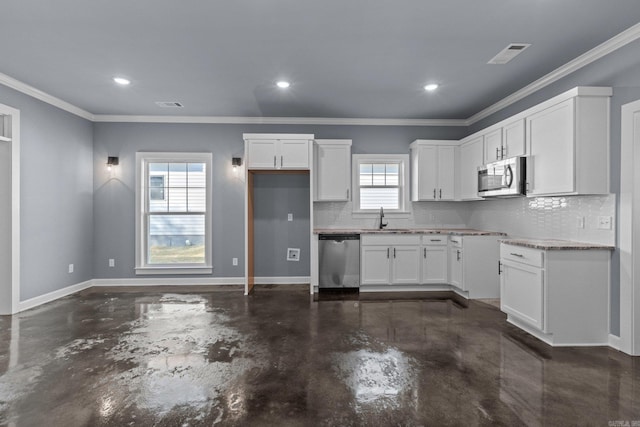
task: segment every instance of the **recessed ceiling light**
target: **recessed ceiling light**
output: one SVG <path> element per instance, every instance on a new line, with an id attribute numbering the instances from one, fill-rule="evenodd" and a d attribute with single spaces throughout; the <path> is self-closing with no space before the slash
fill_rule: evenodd
<path id="1" fill-rule="evenodd" d="M 113 80 L 117 84 L 125 86 L 130 84 L 131 83 L 130 80 L 127 79 L 122 77 L 114 77 Z"/>
<path id="2" fill-rule="evenodd" d="M 276 84 L 279 88 L 284 89 L 290 87 L 290 83 L 287 81 L 278 81 Z"/>
<path id="3" fill-rule="evenodd" d="M 428 84 L 424 86 L 424 89 L 427 91 L 432 91 L 436 90 L 439 86 L 438 84 Z"/>

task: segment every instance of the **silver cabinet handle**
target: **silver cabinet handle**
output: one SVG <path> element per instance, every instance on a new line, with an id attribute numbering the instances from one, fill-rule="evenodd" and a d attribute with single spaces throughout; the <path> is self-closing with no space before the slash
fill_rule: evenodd
<path id="1" fill-rule="evenodd" d="M 496 160 L 500 159 L 499 158 L 499 147 L 496 147 Z"/>
<path id="2" fill-rule="evenodd" d="M 346 197 L 348 201 L 349 199 L 349 189 L 347 189 L 346 192 Z"/>
<path id="3" fill-rule="evenodd" d="M 498 261 L 498 273 L 500 276 L 502 272 L 502 268 L 501 268 L 502 266 L 501 261 Z"/>
<path id="4" fill-rule="evenodd" d="M 425 255 L 423 255 L 426 260 L 426 248 L 423 248 L 424 254 Z"/>
<path id="5" fill-rule="evenodd" d="M 455 251 L 457 252 L 457 261 L 459 261 L 461 257 L 460 255 L 460 253 L 461 255 L 460 250 Z"/>
<path id="6" fill-rule="evenodd" d="M 433 199 L 436 199 L 436 190 L 434 187 L 433 194 Z"/>
<path id="7" fill-rule="evenodd" d="M 501 148 L 501 158 L 504 159 L 505 157 L 506 151 L 506 147 L 503 145 Z"/>
<path id="8" fill-rule="evenodd" d="M 430 239 L 430 241 L 435 242 L 441 242 L 441 239 Z"/>
<path id="9" fill-rule="evenodd" d="M 274 165 L 273 165 L 275 169 L 276 167 L 276 157 L 274 154 Z"/>
<path id="10" fill-rule="evenodd" d="M 510 255 L 521 258 L 524 258 L 524 255 L 515 253 L 510 253 Z"/>
<path id="11" fill-rule="evenodd" d="M 389 259 L 390 253 L 390 248 L 387 248 L 387 259 Z"/>
<path id="12" fill-rule="evenodd" d="M 439 198 L 442 199 L 442 189 L 440 189 L 439 192 Z"/>
<path id="13" fill-rule="evenodd" d="M 393 251 L 393 257 L 396 258 L 396 248 L 394 248 Z"/>
<path id="14" fill-rule="evenodd" d="M 283 166 L 283 157 L 281 154 L 281 169 Z"/>

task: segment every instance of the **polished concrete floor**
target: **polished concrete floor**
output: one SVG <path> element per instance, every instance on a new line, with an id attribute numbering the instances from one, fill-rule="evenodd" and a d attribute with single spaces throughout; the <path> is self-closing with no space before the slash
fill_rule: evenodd
<path id="1" fill-rule="evenodd" d="M 17 315 L 0 317 L 0 425 L 19 426 L 200 426 L 223 425 L 290 426 L 417 426 L 476 425 L 537 426 L 592 425 L 599 426 L 640 424 L 640 365 L 636 359 L 606 348 L 551 348 L 506 323 L 504 314 L 490 304 L 442 299 L 394 295 L 313 301 L 305 287 L 261 288 L 247 298 L 237 288 L 193 289 L 93 289 Z"/>

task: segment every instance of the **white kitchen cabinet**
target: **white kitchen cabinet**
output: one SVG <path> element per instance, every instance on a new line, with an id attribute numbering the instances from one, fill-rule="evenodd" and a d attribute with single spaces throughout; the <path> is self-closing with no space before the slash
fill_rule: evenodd
<path id="1" fill-rule="evenodd" d="M 598 249 L 536 249 L 503 243 L 500 246 L 500 286 L 501 310 L 507 314 L 508 321 L 535 336 L 548 344 L 560 346 L 577 345 L 608 345 L 609 325 L 608 327 L 610 250 L 606 248 Z"/>
<path id="2" fill-rule="evenodd" d="M 499 257 L 499 245 L 498 240 L 502 237 L 494 235 L 467 235 L 463 236 L 449 236 L 449 284 L 454 287 L 464 296 L 472 299 L 485 298 L 498 298 L 500 294 L 498 271 L 496 263 Z"/>
<path id="3" fill-rule="evenodd" d="M 458 141 L 420 140 L 416 140 L 410 145 L 411 151 L 411 201 L 454 200 L 456 170 L 455 165 L 456 149 L 459 143 Z"/>
<path id="4" fill-rule="evenodd" d="M 351 194 L 351 140 L 315 140 L 314 146 L 315 176 L 316 191 L 315 193 L 316 201 L 346 201 L 350 200 Z"/>
<path id="5" fill-rule="evenodd" d="M 543 109 L 526 117 L 527 142 L 529 156 L 527 168 L 527 196 L 584 194 L 609 194 L 609 96 L 576 96 Z"/>
<path id="6" fill-rule="evenodd" d="M 281 169 L 304 170 L 310 168 L 310 145 L 313 139 L 313 135 L 266 134 L 244 134 L 246 151 L 245 155 L 248 169 Z"/>
<path id="7" fill-rule="evenodd" d="M 420 283 L 420 235 L 366 235 L 361 235 L 361 285 L 414 285 Z"/>
<path id="8" fill-rule="evenodd" d="M 464 142 L 460 147 L 460 166 L 459 177 L 460 181 L 459 190 L 459 200 L 483 200 L 477 195 L 478 185 L 478 179 L 477 168 L 483 165 L 484 139 L 483 136 L 479 136 Z"/>
<path id="9" fill-rule="evenodd" d="M 512 157 L 525 155 L 525 124 L 524 119 L 516 119 L 488 132 L 484 136 L 485 143 L 484 164 Z"/>
<path id="10" fill-rule="evenodd" d="M 448 251 L 447 242 L 448 238 L 445 236 L 424 235 L 422 238 L 422 247 L 421 284 L 445 284 L 448 280 Z"/>

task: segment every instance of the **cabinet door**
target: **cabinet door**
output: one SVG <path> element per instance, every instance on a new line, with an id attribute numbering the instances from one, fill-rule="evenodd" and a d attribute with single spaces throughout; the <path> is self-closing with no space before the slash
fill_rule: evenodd
<path id="1" fill-rule="evenodd" d="M 485 154 L 484 163 L 489 163 L 498 160 L 502 159 L 503 148 L 502 147 L 503 139 L 502 128 L 499 128 L 485 135 Z"/>
<path id="2" fill-rule="evenodd" d="M 248 169 L 274 169 L 280 165 L 279 161 L 277 158 L 277 140 L 248 140 Z"/>
<path id="3" fill-rule="evenodd" d="M 391 248 L 387 246 L 361 246 L 361 285 L 386 285 L 390 283 L 390 254 Z"/>
<path id="4" fill-rule="evenodd" d="M 419 200 L 437 200 L 437 165 L 438 159 L 436 146 L 420 146 L 418 149 L 418 168 L 419 172 L 418 181 L 418 190 Z"/>
<path id="5" fill-rule="evenodd" d="M 443 245 L 438 246 L 424 246 L 422 249 L 422 283 L 427 284 L 442 284 L 447 283 L 447 246 Z"/>
<path id="6" fill-rule="evenodd" d="M 460 199 L 464 200 L 475 199 L 482 199 L 477 195 L 478 185 L 478 179 L 477 168 L 483 164 L 483 136 L 468 142 L 460 148 L 460 190 Z"/>
<path id="7" fill-rule="evenodd" d="M 501 310 L 506 313 L 519 319 L 540 330 L 544 329 L 544 291 L 542 269 L 508 261 L 502 260 L 501 285 Z"/>
<path id="8" fill-rule="evenodd" d="M 351 180 L 350 167 L 350 158 L 351 150 L 349 145 L 336 145 L 324 144 L 317 146 L 316 157 L 317 162 L 316 173 L 316 183 L 317 187 L 316 196 L 318 201 L 348 201 L 350 197 Z"/>
<path id="9" fill-rule="evenodd" d="M 449 265 L 450 269 L 449 274 L 449 283 L 454 286 L 463 289 L 462 267 L 462 249 L 453 247 L 449 249 Z"/>
<path id="10" fill-rule="evenodd" d="M 420 284 L 420 246 L 396 246 L 391 249 L 393 259 L 392 268 L 392 284 Z"/>
<path id="11" fill-rule="evenodd" d="M 438 200 L 454 200 L 455 176 L 455 147 L 451 146 L 440 146 L 438 149 L 438 162 L 437 166 L 438 186 Z"/>
<path id="12" fill-rule="evenodd" d="M 277 161 L 280 168 L 285 169 L 309 169 L 309 141 L 305 140 L 280 140 L 280 157 Z"/>
<path id="13" fill-rule="evenodd" d="M 505 125 L 503 128 L 503 158 L 508 158 L 518 156 L 526 155 L 525 144 L 525 126 L 524 119 L 520 119 Z"/>
<path id="14" fill-rule="evenodd" d="M 529 136 L 529 149 L 530 157 L 527 169 L 530 173 L 528 173 L 529 195 L 540 195 L 565 194 L 574 192 L 574 168 L 575 162 L 574 155 L 575 151 L 574 144 L 574 100 L 571 99 L 544 110 L 527 118 L 527 128 Z"/>

